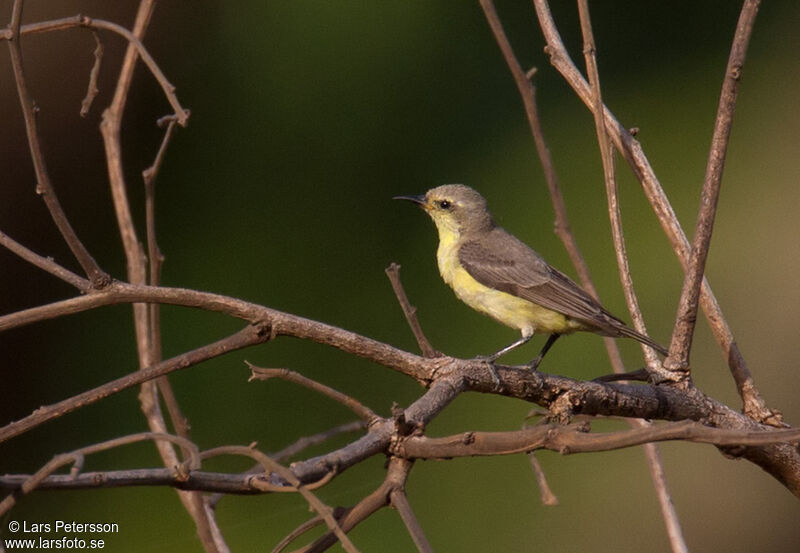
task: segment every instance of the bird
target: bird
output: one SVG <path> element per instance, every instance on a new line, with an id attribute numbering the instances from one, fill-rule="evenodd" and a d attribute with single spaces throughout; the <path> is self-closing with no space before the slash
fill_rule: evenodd
<path id="1" fill-rule="evenodd" d="M 536 251 L 496 224 L 482 195 L 464 184 L 446 184 L 431 189 L 422 195 L 396 196 L 392 199 L 411 201 L 422 208 L 432 219 L 438 231 L 437 263 L 441 277 L 453 290 L 458 298 L 471 308 L 521 332 L 520 338 L 490 355 L 478 357 L 493 365 L 497 359 L 531 340 L 534 334 L 550 334 L 538 355 L 526 365 L 529 369 L 537 370 L 543 358 L 560 336 L 586 330 L 604 336 L 632 338 L 667 356 L 668 350 L 649 337 L 630 328 L 566 275 L 548 264 Z"/>

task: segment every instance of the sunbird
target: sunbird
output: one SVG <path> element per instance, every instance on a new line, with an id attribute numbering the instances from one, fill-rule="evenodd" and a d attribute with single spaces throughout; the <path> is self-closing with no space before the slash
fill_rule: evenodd
<path id="1" fill-rule="evenodd" d="M 666 349 L 647 336 L 632 329 L 604 308 L 600 303 L 564 274 L 551 266 L 536 252 L 513 235 L 496 225 L 483 197 L 470 187 L 458 184 L 449 184 L 436 187 L 419 196 L 397 196 L 393 199 L 409 200 L 419 206 L 433 219 L 439 235 L 437 262 L 442 279 L 454 290 L 457 297 L 469 306 L 503 324 L 521 331 L 521 338 L 491 354 L 480 358 L 492 363 L 503 355 L 526 343 L 537 333 L 548 333 L 549 337 L 538 355 L 526 366 L 536 370 L 545 355 L 560 336 L 578 331 L 587 331 L 606 336 L 632 338 L 653 348 L 664 355 L 668 353 Z"/>

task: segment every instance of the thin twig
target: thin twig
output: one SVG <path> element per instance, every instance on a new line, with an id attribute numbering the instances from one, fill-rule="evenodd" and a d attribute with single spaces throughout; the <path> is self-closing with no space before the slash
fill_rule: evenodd
<path id="1" fill-rule="evenodd" d="M 90 73 L 86 96 L 82 101 L 80 113 L 81 117 L 87 117 L 92 104 L 99 91 L 97 84 L 104 50 L 104 48 L 97 32 L 93 30 L 92 34 L 96 44 L 96 47 L 93 53 L 94 58 L 94 62 Z"/>
<path id="2" fill-rule="evenodd" d="M 363 421 L 352 421 L 337 426 L 325 431 L 308 436 L 303 436 L 288 446 L 274 453 L 268 453 L 269 456 L 279 462 L 283 462 L 307 448 L 324 442 L 331 438 L 341 434 L 359 431 L 367 427 Z M 214 510 L 224 496 L 224 493 L 217 493 L 208 497 L 207 505 Z M 249 470 L 244 472 L 243 475 L 255 474 L 261 471 L 261 465 L 257 464 Z"/>
<path id="3" fill-rule="evenodd" d="M 301 452 L 307 448 L 324 442 L 333 437 L 346 433 L 356 432 L 362 430 L 367 426 L 361 421 L 352 421 L 334 427 L 328 430 L 308 436 L 301 437 L 288 446 L 270 455 L 273 458 L 279 461 L 284 461 Z"/>
<path id="4" fill-rule="evenodd" d="M 389 462 L 385 479 L 377 489 L 365 497 L 339 520 L 339 525 L 343 532 L 348 532 L 375 512 L 389 504 L 391 491 L 403 487 L 407 477 L 410 463 L 408 460 L 392 457 Z M 328 549 L 336 543 L 337 535 L 332 532 L 329 532 L 304 549 L 304 553 L 320 553 Z"/>
<path id="5" fill-rule="evenodd" d="M 0 428 L 0 442 L 21 434 L 43 423 L 110 396 L 123 390 L 151 380 L 167 373 L 194 365 L 225 353 L 267 341 L 270 335 L 255 327 L 249 326 L 226 338 L 166 360 L 151 367 L 140 370 L 122 377 L 58 403 L 41 407 L 28 416 Z"/>
<path id="6" fill-rule="evenodd" d="M 642 445 L 643 450 L 647 458 L 652 481 L 656 483 L 655 489 L 671 546 L 674 553 L 688 553 L 689 550 L 685 540 L 679 518 L 671 496 L 659 447 L 654 443 L 647 443 Z M 650 424 L 639 419 L 639 426 L 644 426 Z"/>
<path id="7" fill-rule="evenodd" d="M 642 334 L 647 335 L 643 316 L 635 292 L 628 260 L 620 211 L 613 151 L 610 145 L 603 115 L 603 102 L 595 52 L 596 48 L 592 31 L 587 0 L 578 0 L 580 23 L 584 44 L 584 53 L 590 85 L 594 100 L 592 108 L 599 148 L 601 155 L 611 229 L 620 277 L 628 309 L 632 317 L 635 329 Z M 655 370 L 659 362 L 654 349 L 644 344 L 640 344 L 648 366 Z"/>
<path id="8" fill-rule="evenodd" d="M 24 260 L 41 269 L 72 285 L 83 293 L 88 293 L 92 288 L 91 282 L 66 269 L 60 265 L 54 262 L 52 258 L 42 257 L 14 240 L 0 230 L 0 244 Z"/>
<path id="9" fill-rule="evenodd" d="M 156 156 L 152 165 L 143 171 L 142 175 L 145 189 L 145 210 L 147 245 L 149 266 L 149 284 L 153 286 L 159 285 L 164 258 L 158 246 L 156 235 L 155 198 L 155 181 L 163 161 L 167 147 L 173 135 L 177 120 L 175 116 L 168 116 L 165 121 L 167 128 Z M 161 377 L 156 381 L 171 421 L 176 433 L 188 439 L 190 424 L 180 408 L 170 383 L 167 377 Z M 160 304 L 148 304 L 148 322 L 150 357 L 151 361 L 157 362 L 162 360 L 162 348 L 160 318 Z"/>
<path id="10" fill-rule="evenodd" d="M 256 380 L 261 380 L 265 381 L 274 378 L 278 378 L 298 384 L 326 396 L 343 405 L 352 411 L 368 425 L 380 418 L 369 408 L 353 398 L 330 387 L 310 379 L 295 371 L 283 368 L 262 368 L 245 361 L 251 371 L 251 376 L 249 381 Z"/>
<path id="11" fill-rule="evenodd" d="M 0 504 L 0 516 L 5 515 L 17 502 L 18 493 L 27 494 L 34 490 L 46 479 L 62 466 L 69 464 L 75 465 L 69 478 L 75 479 L 80 472 L 79 468 L 83 463 L 83 458 L 87 455 L 145 440 L 164 441 L 180 444 L 189 454 L 186 465 L 179 469 L 190 471 L 200 469 L 200 458 L 198 448 L 192 443 L 179 437 L 166 434 L 147 432 L 120 437 L 78 449 L 68 453 L 57 455 L 35 473 L 27 477 L 19 486 L 15 492 L 7 496 Z M 177 469 L 173 468 L 173 473 Z"/>
<path id="12" fill-rule="evenodd" d="M 687 377 L 689 372 L 689 358 L 697 315 L 699 296 L 715 218 L 726 154 L 732 127 L 742 69 L 759 6 L 761 0 L 745 0 L 738 21 L 727 65 L 718 107 L 696 224 L 694 236 L 670 345 L 670 353 L 664 363 L 664 367 L 672 372 L 672 380 L 679 380 Z"/>
<path id="13" fill-rule="evenodd" d="M 538 155 L 541 161 L 554 209 L 556 220 L 555 227 L 557 235 L 561 238 L 580 277 L 583 287 L 598 298 L 589 270 L 568 224 L 566 207 L 560 188 L 554 164 L 545 140 L 536 102 L 535 89 L 530 79 L 532 75 L 523 72 L 506 36 L 491 0 L 482 0 L 481 4 L 497 41 L 521 94 Z M 677 520 L 670 501 L 663 500 L 669 497 L 665 479 L 658 476 L 665 474 L 655 445 L 645 448 L 645 453 L 655 488 L 660 499 L 666 525 L 672 537 Z M 611 338 L 603 339 L 615 374 L 625 374 L 625 368 L 616 342 Z M 533 453 L 529 455 L 538 482 L 543 502 L 558 501 L 550 490 Z M 623 286 L 626 290 L 624 275 L 629 271 L 621 270 Z M 644 348 L 645 356 L 652 355 L 651 348 Z M 622 258 L 627 266 L 626 258 L 623 254 Z M 641 323 L 640 332 L 645 332 Z M 619 257 L 620 249 L 615 248 Z M 636 422 L 629 422 L 634 427 Z"/>
<path id="14" fill-rule="evenodd" d="M 272 553 L 280 553 L 297 538 L 316 527 L 324 523 L 324 519 L 318 515 L 302 523 L 281 540 L 272 550 Z M 333 508 L 333 515 L 336 520 L 340 520 L 350 509 L 339 507 Z"/>
<path id="15" fill-rule="evenodd" d="M 578 275 L 583 288 L 595 298 L 599 300 L 599 295 L 591 277 L 589 269 L 570 227 L 565 204 L 553 160 L 545 139 L 536 101 L 536 89 L 532 81 L 533 72 L 525 73 L 515 55 L 498 16 L 492 0 L 481 0 L 481 5 L 488 22 L 516 84 L 521 96 L 531 132 L 544 174 L 554 212 L 554 232 L 562 242 Z M 604 337 L 604 342 L 614 373 L 626 372 L 615 338 Z"/>
<path id="16" fill-rule="evenodd" d="M 615 146 L 623 155 L 640 183 L 678 259 L 685 271 L 688 265 L 690 245 L 673 209 L 640 144 L 605 106 L 604 113 L 606 127 Z M 754 420 L 775 426 L 784 426 L 781 414 L 777 411 L 768 408 L 760 395 L 732 332 L 707 280 L 703 278 L 700 302 L 713 333 L 722 350 L 743 401 L 743 411 Z M 591 108 L 592 104 L 592 94 L 588 84 L 570 58 L 553 21 L 549 8 L 545 0 L 533 0 L 540 26 L 547 43 L 545 50 L 550 56 L 551 62 L 584 103 Z"/>
<path id="17" fill-rule="evenodd" d="M 594 101 L 591 107 L 602 161 L 610 221 L 620 277 L 629 311 L 632 317 L 635 329 L 642 334 L 647 334 L 643 316 L 635 293 L 625 245 L 618 194 L 613 148 L 610 144 L 603 114 L 603 102 L 598 68 L 596 58 L 596 49 L 587 0 L 578 0 L 579 16 L 584 45 L 584 53 L 588 78 Z M 657 447 L 653 444 L 646 444 L 644 450 L 670 541 L 673 553 L 688 553 L 688 548 L 683 537 L 680 521 L 675 510 L 666 480 L 664 468 Z M 654 374 L 658 371 L 659 361 L 652 347 L 641 345 L 649 369 Z M 637 419 L 628 422 L 633 427 L 647 427 L 647 422 Z"/>
<path id="18" fill-rule="evenodd" d="M 111 104 L 103 113 L 101 128 L 106 157 L 111 194 L 127 265 L 128 280 L 133 284 L 147 284 L 146 261 L 136 233 L 128 197 L 122 160 L 121 133 L 123 116 L 136 62 L 141 57 L 155 77 L 161 83 L 178 119 L 184 124 L 188 115 L 179 104 L 174 94 L 174 87 L 166 81 L 157 66 L 146 59 L 149 54 L 143 49 L 137 48 L 145 34 L 155 8 L 155 0 L 140 0 L 132 32 L 122 29 L 117 29 L 129 39 Z M 188 436 L 188 430 L 168 382 L 163 378 L 159 383 L 144 382 L 139 396 L 142 411 L 151 429 L 166 429 L 167 425 L 160 408 L 158 387 L 164 390 L 176 430 Z M 161 361 L 160 332 L 151 315 L 151 308 L 144 304 L 133 304 L 134 326 L 140 369 L 155 365 Z M 202 498 L 199 494 L 179 492 L 179 498 L 194 521 L 201 540 L 207 552 L 217 551 L 216 543 L 222 536 L 214 537 Z M 173 448 L 166 445 L 156 444 L 165 467 L 176 463 L 177 455 Z M 97 24 L 102 28 L 115 28 L 115 24 Z"/>
<path id="19" fill-rule="evenodd" d="M 8 43 L 16 85 L 25 123 L 30 152 L 37 180 L 36 190 L 42 197 L 59 231 L 95 288 L 102 289 L 111 282 L 111 277 L 102 270 L 80 240 L 69 222 L 52 185 L 44 157 L 36 117 L 37 109 L 27 87 L 24 73 L 20 40 L 21 19 L 23 4 L 23 0 L 14 0 L 11 22 L 5 33 Z"/>
<path id="20" fill-rule="evenodd" d="M 238 446 L 225 446 L 205 451 L 199 455 L 204 459 L 218 455 L 241 455 L 250 457 L 262 464 L 266 473 L 272 472 L 277 473 L 290 484 L 295 491 L 302 495 L 312 509 L 320 515 L 328 526 L 330 530 L 338 539 L 347 553 L 358 553 L 358 550 L 349 539 L 338 521 L 333 515 L 333 510 L 321 501 L 304 485 L 296 478 L 292 471 L 278 463 L 262 452 L 248 447 Z"/>
<path id="21" fill-rule="evenodd" d="M 124 27 L 109 21 L 79 15 L 65 18 L 23 25 L 19 29 L 19 35 L 15 34 L 12 27 L 0 31 L 0 40 L 10 40 L 16 36 L 76 28 L 104 29 L 115 33 L 126 39 L 148 68 L 153 76 L 159 84 L 164 94 L 174 111 L 178 122 L 182 126 L 186 126 L 190 112 L 182 107 L 175 93 L 175 87 L 170 83 L 153 58 L 136 35 Z"/>
<path id="22" fill-rule="evenodd" d="M 409 301 L 399 276 L 400 265 L 393 262 L 385 270 L 405 317 L 415 337 L 424 357 L 438 357 L 444 355 L 433 347 L 423 332 L 416 314 L 417 310 Z"/>
<path id="23" fill-rule="evenodd" d="M 433 553 L 433 549 L 427 539 L 417 518 L 411 507 L 404 489 L 394 488 L 389 495 L 390 503 L 399 513 L 408 532 L 417 548 L 420 553 Z"/>
<path id="24" fill-rule="evenodd" d="M 540 491 L 540 499 L 543 505 L 548 506 L 555 506 L 559 504 L 558 498 L 552 491 L 547 480 L 545 473 L 541 465 L 534 452 L 532 451 L 527 454 L 529 461 Z"/>

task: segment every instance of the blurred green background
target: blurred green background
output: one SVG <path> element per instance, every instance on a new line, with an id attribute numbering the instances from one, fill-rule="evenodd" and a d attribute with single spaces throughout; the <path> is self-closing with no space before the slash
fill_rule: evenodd
<path id="1" fill-rule="evenodd" d="M 449 182 L 465 182 L 485 194 L 497 220 L 566 272 L 575 275 L 553 230 L 552 210 L 519 97 L 477 2 L 218 2 L 196 1 L 159 4 L 145 42 L 193 116 L 171 145 L 157 187 L 159 243 L 166 256 L 163 283 L 223 293 L 326 322 L 414 351 L 415 345 L 383 271 L 392 261 L 402 264 L 402 279 L 429 338 L 442 352 L 465 357 L 496 350 L 517 335 L 461 305 L 436 274 L 434 227 L 421 212 L 389 199 Z M 792 423 L 800 421 L 796 359 L 800 304 L 797 208 L 800 204 L 799 5 L 792 2 L 765 2 L 759 14 L 744 74 L 707 273 L 765 399 Z M 667 536 L 640 449 L 589 455 L 539 455 L 561 505 L 543 508 L 525 456 L 416 463 L 408 485 L 409 498 L 436 551 L 669 551 Z M 692 230 L 720 86 L 739 6 L 737 2 L 667 2 L 592 2 L 604 99 L 626 127 L 640 127 L 639 137 L 685 228 Z M 319 345 L 283 339 L 176 373 L 171 379 L 200 448 L 255 442 L 265 451 L 277 451 L 298 438 L 353 419 L 344 409 L 287 382 L 248 383 L 244 359 L 266 366 L 286 366 L 352 395 L 386 416 L 393 401 L 408 406 L 424 391 L 409 378 Z M 23 38 L 28 84 L 40 108 L 39 118 L 50 175 L 74 227 L 104 268 L 125 279 L 125 266 L 109 196 L 98 123 L 115 81 L 124 43 L 106 32 L 100 95 L 86 121 L 77 116 L 92 62 L 93 38 L 84 29 Z M 693 551 L 784 552 L 800 544 L 798 500 L 753 464 L 728 460 L 710 446 L 670 443 L 659 446 L 689 548 Z M 530 2 L 498 1 L 498 10 L 523 67 L 536 66 L 540 110 L 575 232 L 607 308 L 628 320 L 611 242 L 593 119 L 548 63 Z M 17 420 L 38 408 L 130 372 L 137 367 L 130 307 L 118 306 L 0 333 L 1 423 Z M 56 519 L 117 522 L 122 531 L 106 537 L 108 551 L 199 551 L 193 526 L 171 489 L 144 488 L 73 492 L 35 492 L 0 523 L 0 536 L 8 537 L 8 520 L 43 522 Z M 78 270 L 34 191 L 35 182 L 7 54 L 0 55 L 0 229 L 36 251 Z M 634 279 L 651 336 L 667 343 L 681 285 L 681 270 L 636 182 L 620 162 L 620 193 Z M 0 444 L 0 472 L 30 473 L 58 453 L 146 428 L 133 389 Z M 267 550 L 310 515 L 303 500 L 284 495 L 225 498 L 218 508 L 220 525 L 233 551 Z M 123 129 L 124 159 L 139 231 L 143 229 L 141 171 L 151 163 L 162 136 L 154 121 L 170 110 L 151 76 L 137 70 Z M 472 393 L 461 397 L 428 427 L 430 435 L 519 428 L 530 404 Z M 0 250 L 0 313 L 71 297 L 74 290 Z M 215 315 L 169 307 L 162 309 L 165 356 L 174 355 L 231 333 L 240 323 Z M 600 338 L 580 334 L 557 344 L 542 370 L 586 379 L 610 371 Z M 700 322 L 692 354 L 695 382 L 708 394 L 738 409 L 737 394 L 706 323 Z M 28 0 L 24 22 L 82 14 L 132 25 L 137 2 Z M 385 509 L 352 532 L 361 551 L 408 552 L 414 548 L 395 512 Z M 331 505 L 352 505 L 382 482 L 384 460 L 375 458 L 343 474 L 318 494 Z M 153 446 L 143 443 L 88 458 L 85 470 L 158 466 Z M 574 3 L 553 3 L 564 40 L 582 67 L 579 32 Z M 641 364 L 638 344 L 619 342 L 630 369 Z M 539 339 L 506 360 L 524 362 L 542 345 Z M 212 462 L 210 469 L 245 469 L 247 460 Z M 0 0 L 0 26 L 10 19 L 11 1 Z M 304 454 L 314 455 L 346 443 L 346 436 Z"/>

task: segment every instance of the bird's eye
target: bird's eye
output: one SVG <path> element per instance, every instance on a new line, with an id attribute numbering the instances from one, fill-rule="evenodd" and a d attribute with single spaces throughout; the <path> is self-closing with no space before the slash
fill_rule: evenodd
<path id="1" fill-rule="evenodd" d="M 451 202 L 448 200 L 442 200 L 437 202 L 438 206 L 442 209 L 447 210 L 451 208 L 452 206 Z"/>

